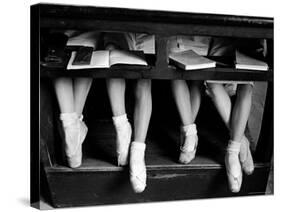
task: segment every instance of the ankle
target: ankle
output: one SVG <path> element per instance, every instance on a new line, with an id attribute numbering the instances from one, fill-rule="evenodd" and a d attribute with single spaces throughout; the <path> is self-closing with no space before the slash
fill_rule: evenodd
<path id="1" fill-rule="evenodd" d="M 196 135 L 197 133 L 197 131 L 196 124 L 192 123 L 194 124 L 191 124 L 183 126 L 182 127 L 181 129 L 183 133 L 187 136 L 188 135 Z"/>
<path id="2" fill-rule="evenodd" d="M 78 117 L 77 113 L 73 112 L 71 113 L 61 113 L 60 115 L 60 119 L 62 122 L 64 127 L 67 127 L 72 125 L 76 123 L 78 119 Z"/>
<path id="3" fill-rule="evenodd" d="M 131 158 L 132 160 L 136 160 L 143 159 L 145 154 L 146 144 L 141 142 L 135 141 L 134 140 L 131 144 L 131 149 L 130 147 L 131 153 Z"/>
<path id="4" fill-rule="evenodd" d="M 241 143 L 242 142 L 232 140 L 229 140 L 228 145 L 226 149 L 227 153 L 235 155 L 239 156 L 238 155 L 240 151 Z"/>
<path id="5" fill-rule="evenodd" d="M 125 124 L 128 123 L 128 120 L 126 112 L 125 114 L 117 116 L 114 116 L 112 117 L 114 125 L 117 127 L 121 127 Z"/>
<path id="6" fill-rule="evenodd" d="M 131 146 L 131 150 L 133 150 L 137 151 L 144 152 L 146 148 L 146 144 L 143 142 L 136 141 L 132 141 Z"/>

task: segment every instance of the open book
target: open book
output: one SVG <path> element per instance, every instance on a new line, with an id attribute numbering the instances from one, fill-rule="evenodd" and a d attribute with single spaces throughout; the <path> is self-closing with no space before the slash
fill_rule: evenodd
<path id="1" fill-rule="evenodd" d="M 176 53 L 172 53 L 169 55 L 170 61 L 173 65 L 174 64 L 180 68 L 184 69 L 185 70 L 189 70 L 200 69 L 211 68 L 216 66 L 216 62 L 204 57 L 199 55 L 192 50 L 187 50 L 189 51 L 180 52 Z"/>
<path id="2" fill-rule="evenodd" d="M 244 69 L 253 70 L 266 71 L 268 70 L 268 66 L 267 63 L 244 54 L 238 51 L 236 51 L 236 63 L 235 65 L 236 69 Z"/>
<path id="3" fill-rule="evenodd" d="M 82 69 L 101 68 L 108 68 L 116 64 L 137 65 L 147 66 L 148 65 L 146 61 L 145 60 L 144 53 L 141 51 L 133 51 L 111 50 L 100 50 L 98 51 L 93 51 L 91 55 L 90 63 L 85 65 L 73 65 L 73 62 L 76 56 L 77 51 L 73 51 L 67 66 L 67 69 Z"/>

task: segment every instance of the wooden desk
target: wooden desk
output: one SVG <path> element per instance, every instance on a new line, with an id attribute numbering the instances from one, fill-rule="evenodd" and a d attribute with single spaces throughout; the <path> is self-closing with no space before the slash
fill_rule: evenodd
<path id="1" fill-rule="evenodd" d="M 256 171 L 251 177 L 245 177 L 243 187 L 238 195 L 264 194 L 273 150 L 273 65 L 268 72 L 256 72 L 245 70 L 235 70 L 231 68 L 217 68 L 187 72 L 183 72 L 167 64 L 167 40 L 169 36 L 180 34 L 185 35 L 200 35 L 251 38 L 264 38 L 269 40 L 269 62 L 273 59 L 273 18 L 206 14 L 110 8 L 44 4 L 31 6 L 31 128 L 31 179 L 34 186 L 31 192 L 31 202 L 38 204 L 41 192 L 39 178 L 40 170 L 46 178 L 47 187 L 50 191 L 52 202 L 55 207 L 136 202 L 168 200 L 230 196 L 237 196 L 227 191 L 227 184 L 223 164 L 200 156 L 194 163 L 188 166 L 180 166 L 159 155 L 159 163 L 148 167 L 148 181 L 149 187 L 143 194 L 137 195 L 132 192 L 127 182 L 122 186 L 123 178 L 127 179 L 127 169 L 121 169 L 85 157 L 85 166 L 80 169 L 69 169 L 57 163 L 57 135 L 55 115 L 56 101 L 48 82 L 50 78 L 63 77 L 82 77 L 105 78 L 118 77 L 131 79 L 146 78 L 165 80 L 174 79 L 201 80 L 239 80 L 268 81 L 268 87 L 260 139 L 255 153 Z M 58 29 L 73 29 L 107 31 L 123 31 L 147 33 L 156 35 L 156 63 L 147 68 L 137 69 L 133 67 L 88 70 L 78 71 L 68 71 L 58 68 L 41 67 L 39 54 L 40 44 L 40 31 L 47 28 Z M 155 152 L 148 157 L 148 165 L 158 153 L 156 148 L 152 148 Z M 186 189 L 179 189 L 183 182 Z M 121 183 L 120 186 L 112 185 L 116 182 Z"/>

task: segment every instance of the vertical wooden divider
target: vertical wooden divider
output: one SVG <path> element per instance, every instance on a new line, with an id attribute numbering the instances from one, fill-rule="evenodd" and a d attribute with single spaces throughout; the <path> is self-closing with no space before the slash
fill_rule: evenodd
<path id="1" fill-rule="evenodd" d="M 155 35 L 155 39 L 156 57 L 156 70 L 159 71 L 165 71 L 167 69 L 168 65 L 168 57 L 167 46 L 168 38 L 160 35 Z"/>

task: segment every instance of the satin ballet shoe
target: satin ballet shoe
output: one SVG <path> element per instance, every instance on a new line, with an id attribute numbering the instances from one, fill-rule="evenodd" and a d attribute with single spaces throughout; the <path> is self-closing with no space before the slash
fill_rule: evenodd
<path id="1" fill-rule="evenodd" d="M 67 155 L 67 159 L 68 163 L 71 168 L 77 168 L 81 166 L 82 162 L 82 148 L 80 144 L 79 147 L 78 147 L 76 152 L 71 155 Z"/>
<path id="2" fill-rule="evenodd" d="M 68 164 L 71 168 L 76 168 L 80 166 L 81 166 L 82 160 L 82 144 L 86 136 L 87 132 L 87 128 L 85 124 L 81 123 L 82 119 L 81 118 L 81 122 L 78 118 L 78 115 L 75 113 L 62 113 L 60 117 L 61 121 L 62 121 L 64 130 L 65 138 L 65 149 L 66 157 Z"/>
<path id="3" fill-rule="evenodd" d="M 83 143 L 85 139 L 88 132 L 88 128 L 83 120 L 83 115 L 81 115 L 79 116 L 80 126 L 80 140 L 81 144 Z"/>
<path id="4" fill-rule="evenodd" d="M 242 183 L 242 170 L 239 159 L 240 143 L 240 142 L 231 141 L 228 146 L 226 151 L 225 160 L 225 164 L 228 181 L 230 190 L 234 193 L 238 193 L 240 190 Z"/>
<path id="5" fill-rule="evenodd" d="M 128 122 L 126 114 L 125 115 L 113 117 L 113 121 L 115 126 L 117 136 L 116 137 L 116 146 L 117 158 L 117 162 L 118 166 L 124 166 L 128 164 L 128 160 L 129 146 L 131 141 L 132 129 L 130 123 Z"/>
<path id="6" fill-rule="evenodd" d="M 192 125 L 188 125 L 181 128 L 181 139 L 180 137 L 181 142 L 180 151 L 179 162 L 183 164 L 187 164 L 191 162 L 195 157 L 197 149 L 198 142 L 198 138 L 197 134 L 196 125 L 194 124 L 190 124 Z"/>
<path id="7" fill-rule="evenodd" d="M 132 142 L 130 154 L 130 181 L 133 189 L 135 193 L 140 193 L 144 191 L 146 187 L 146 182 L 147 178 L 145 162 L 144 157 L 145 148 L 145 144 L 143 143 L 136 142 Z"/>
<path id="8" fill-rule="evenodd" d="M 244 136 L 243 137 L 241 141 L 241 145 L 240 149 L 239 158 L 241 163 L 242 169 L 245 173 L 245 174 L 250 175 L 254 172 L 254 164 L 252 156 L 250 149 L 250 147 L 248 139 Z"/>

